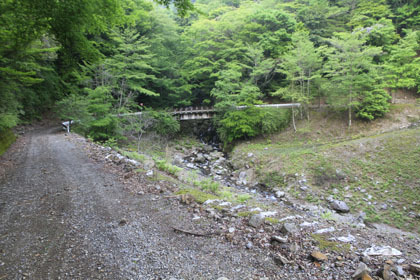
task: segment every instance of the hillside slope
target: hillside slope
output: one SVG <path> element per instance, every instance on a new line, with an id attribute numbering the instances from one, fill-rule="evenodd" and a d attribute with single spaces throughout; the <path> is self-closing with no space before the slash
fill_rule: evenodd
<path id="1" fill-rule="evenodd" d="M 415 125 L 420 119 L 420 108 L 412 104 L 393 105 L 391 113 L 384 119 L 372 123 L 358 122 L 350 129 L 346 128 L 345 122 L 338 117 L 326 117 L 327 112 L 323 111 L 312 112 L 312 121 L 300 121 L 297 134 L 290 130 L 268 138 L 244 142 L 238 145 L 232 153 L 231 160 L 237 170 L 245 170 L 247 166 L 255 170 L 253 184 L 257 182 L 267 189 L 286 191 L 298 200 L 304 200 L 318 204 L 326 204 L 333 199 L 345 201 L 353 212 L 361 211 L 365 213 L 368 221 L 385 223 L 407 230 L 420 232 L 420 201 L 418 197 L 420 193 L 420 128 Z"/>

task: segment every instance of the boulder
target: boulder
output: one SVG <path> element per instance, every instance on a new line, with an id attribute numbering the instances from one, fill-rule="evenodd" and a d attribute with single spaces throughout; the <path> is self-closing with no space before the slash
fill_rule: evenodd
<path id="1" fill-rule="evenodd" d="M 257 228 L 263 224 L 265 220 L 265 217 L 263 215 L 259 214 L 255 214 L 253 215 L 252 215 L 249 221 L 249 225 L 255 228 Z"/>
<path id="2" fill-rule="evenodd" d="M 354 273 L 352 277 L 354 280 L 363 279 L 367 279 L 365 278 L 367 277 L 363 278 L 365 275 L 369 275 L 369 274 L 371 271 L 367 266 L 365 263 L 361 262 L 358 267 Z"/>
<path id="3" fill-rule="evenodd" d="M 314 251 L 311 253 L 311 257 L 315 260 L 319 262 L 323 262 L 328 260 L 328 257 L 322 253 L 318 251 Z"/>
<path id="4" fill-rule="evenodd" d="M 343 201 L 337 200 L 333 200 L 331 203 L 331 208 L 336 211 L 339 212 L 344 213 L 348 213 L 350 210 L 346 203 Z"/>
<path id="5" fill-rule="evenodd" d="M 199 163 L 203 163 L 207 160 L 206 159 L 202 153 L 198 153 L 195 159 L 195 162 Z"/>
<path id="6" fill-rule="evenodd" d="M 298 233 L 299 233 L 299 229 L 297 228 L 295 224 L 291 223 L 284 223 L 281 229 L 281 231 L 283 234 L 287 234 L 294 235 Z"/>

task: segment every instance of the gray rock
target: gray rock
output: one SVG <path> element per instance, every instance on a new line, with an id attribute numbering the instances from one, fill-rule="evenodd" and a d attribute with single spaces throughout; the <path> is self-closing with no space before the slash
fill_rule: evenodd
<path id="1" fill-rule="evenodd" d="M 146 176 L 151 177 L 155 174 L 154 173 L 153 170 L 149 170 L 146 172 Z"/>
<path id="2" fill-rule="evenodd" d="M 259 214 L 253 214 L 249 221 L 249 225 L 255 228 L 257 228 L 263 224 L 265 220 L 265 217 L 263 215 Z"/>
<path id="3" fill-rule="evenodd" d="M 251 241 L 248 241 L 246 245 L 247 250 L 248 249 L 252 249 L 253 247 L 253 245 Z"/>
<path id="4" fill-rule="evenodd" d="M 350 211 L 350 210 L 346 203 L 342 201 L 338 200 L 333 200 L 331 204 L 331 207 L 332 209 L 337 211 L 338 212 L 346 213 Z"/>
<path id="5" fill-rule="evenodd" d="M 279 254 L 278 254 L 276 255 L 275 255 L 273 259 L 274 259 L 274 262 L 278 265 L 285 265 L 290 263 L 290 261 L 283 256 Z"/>
<path id="6" fill-rule="evenodd" d="M 181 165 L 183 162 L 184 161 L 182 155 L 178 154 L 175 154 L 173 158 L 173 164 L 177 165 Z"/>
<path id="7" fill-rule="evenodd" d="M 355 280 L 360 279 L 362 278 L 364 274 L 369 274 L 371 271 L 367 266 L 365 263 L 361 262 L 358 267 L 354 273 L 352 277 Z"/>
<path id="8" fill-rule="evenodd" d="M 199 163 L 203 163 L 207 160 L 206 159 L 202 153 L 198 153 L 196 159 L 195 157 L 195 162 Z"/>
<path id="9" fill-rule="evenodd" d="M 285 197 L 285 192 L 281 191 L 277 191 L 275 194 L 275 195 L 277 198 L 281 198 Z"/>
<path id="10" fill-rule="evenodd" d="M 247 175 L 246 171 L 242 171 L 239 173 L 239 177 L 237 183 L 238 181 L 238 184 L 242 185 L 246 185 L 247 183 Z"/>
<path id="11" fill-rule="evenodd" d="M 271 239 L 272 243 L 273 241 L 277 242 L 282 243 L 287 243 L 288 239 L 280 236 L 272 236 Z"/>
<path id="12" fill-rule="evenodd" d="M 396 266 L 395 267 L 395 271 L 397 275 L 402 277 L 405 276 L 405 272 L 402 266 L 398 265 Z"/>
<path id="13" fill-rule="evenodd" d="M 417 274 L 420 274 L 420 265 L 418 264 L 413 264 L 415 263 L 411 264 L 410 263 L 409 270 Z"/>
<path id="14" fill-rule="evenodd" d="M 284 223 L 281 229 L 281 232 L 284 234 L 289 234 L 294 235 L 298 233 L 299 233 L 299 229 L 297 228 L 295 224 L 291 223 Z"/>

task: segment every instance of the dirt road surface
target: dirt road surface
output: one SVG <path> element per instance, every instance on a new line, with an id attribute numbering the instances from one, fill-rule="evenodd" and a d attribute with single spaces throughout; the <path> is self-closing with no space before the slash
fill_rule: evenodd
<path id="1" fill-rule="evenodd" d="M 265 276 L 275 275 L 277 268 L 269 256 L 254 251 L 235 247 L 217 237 L 197 237 L 174 232 L 171 225 L 181 225 L 186 218 L 185 210 L 170 202 L 162 196 L 150 195 L 139 196 L 126 191 L 116 175 L 106 171 L 106 167 L 93 161 L 58 129 L 41 127 L 28 132 L 17 141 L 9 151 L 0 158 L 4 173 L 0 180 L 0 280 L 7 279 L 172 279 L 217 279 L 222 276 L 232 279 L 258 279 Z"/>

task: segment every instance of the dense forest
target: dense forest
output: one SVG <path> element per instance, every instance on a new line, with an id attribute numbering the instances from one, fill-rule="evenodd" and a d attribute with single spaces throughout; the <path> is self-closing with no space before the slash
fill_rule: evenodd
<path id="1" fill-rule="evenodd" d="M 163 134 L 175 132 L 180 127 L 164 109 L 189 106 L 213 106 L 220 112 L 215 120 L 220 136 L 226 143 L 242 138 L 278 130 L 297 114 L 310 119 L 308 105 L 324 103 L 347 116 L 349 127 L 353 118 L 372 120 L 387 113 L 392 95 L 398 88 L 420 92 L 420 0 L 277 0 L 246 1 L 236 0 L 197 0 L 193 5 L 187 0 L 164 1 L 128 0 L 72 0 L 64 1 L 42 0 L 4 0 L 0 4 L 0 131 L 40 117 L 45 112 L 56 110 L 62 118 L 78 120 L 80 132 L 100 141 L 119 138 L 123 130 L 139 134 L 148 128 L 153 128 Z M 299 102 L 303 105 L 299 112 L 281 114 L 252 106 L 259 103 Z M 116 114 L 145 110 L 156 121 L 150 122 L 144 115 L 141 120 L 120 119 Z M 236 105 L 248 105 L 246 110 L 232 110 Z"/>

